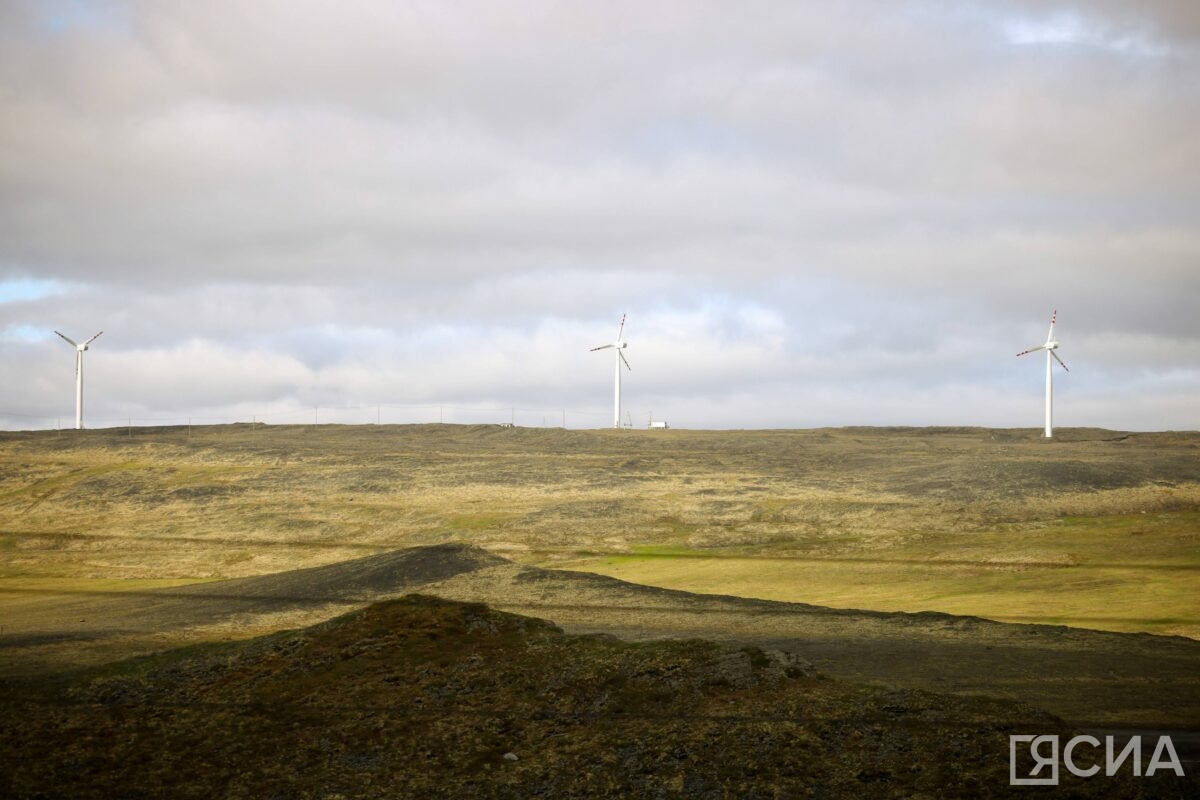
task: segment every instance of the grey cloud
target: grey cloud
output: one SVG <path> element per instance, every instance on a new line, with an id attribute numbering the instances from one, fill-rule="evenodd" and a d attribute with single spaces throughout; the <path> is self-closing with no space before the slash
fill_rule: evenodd
<path id="1" fill-rule="evenodd" d="M 1060 307 L 1064 342 L 1078 360 L 1088 424 L 1194 426 L 1184 400 L 1196 394 L 1200 231 L 1197 12 L 1190 2 L 1011 3 L 982 4 L 628 3 L 615 5 L 366 3 L 335 11 L 323 3 L 97 3 L 81 14 L 42 4 L 7 4 L 0 38 L 0 277 L 63 281 L 61 294 L 0 304 L 0 343 L 5 373 L 25 376 L 0 390 L 0 413 L 62 404 L 59 352 L 25 333 L 73 324 L 109 330 L 97 359 L 96 409 L 154 414 L 364 402 L 606 406 L 608 369 L 586 354 L 628 309 L 636 346 L 629 402 L 686 409 L 695 424 L 814 424 L 961 421 L 970 412 L 995 425 L 1026 421 L 1023 393 L 1038 383 L 1011 355 L 1044 334 L 1044 316 Z M 1043 41 L 1014 41 L 1016 23 L 1044 27 Z M 1127 391 L 1133 373 L 1146 397 Z"/>

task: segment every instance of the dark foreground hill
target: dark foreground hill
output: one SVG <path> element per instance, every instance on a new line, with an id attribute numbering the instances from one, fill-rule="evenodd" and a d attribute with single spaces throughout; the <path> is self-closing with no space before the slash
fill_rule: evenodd
<path id="1" fill-rule="evenodd" d="M 1008 698 L 1048 710 L 1075 725 L 1097 728 L 1170 729 L 1181 732 L 1200 730 L 1200 642 L 1187 638 L 1101 632 L 1063 627 L 1003 623 L 936 613 L 911 614 L 822 608 L 818 606 L 696 594 L 637 585 L 598 575 L 521 566 L 470 545 L 442 545 L 401 550 L 316 568 L 114 597 L 83 596 L 41 606 L 38 618 L 27 612 L 25 627 L 0 636 L 0 664 L 9 675 L 41 675 L 79 664 L 96 664 L 179 644 L 213 641 L 311 624 L 383 599 L 419 592 L 548 619 L 572 633 L 608 633 L 627 640 L 698 638 L 785 651 L 804 658 L 834 677 L 906 688 Z"/>
<path id="2" fill-rule="evenodd" d="M 732 649 L 697 640 L 632 644 L 601 636 L 570 636 L 546 622 L 489 610 L 486 606 L 412 596 L 375 605 L 303 631 L 161 655 L 72 676 L 59 686 L 2 695 L 0 702 L 0 796 L 12 798 L 210 797 L 296 798 L 563 797 L 682 798 L 823 797 L 1008 797 L 1008 736 L 1010 732 L 1068 733 L 1045 713 L 1011 702 L 857 685 L 820 676 L 795 656 L 752 648 Z M 1082 780 L 1064 774 L 1062 786 L 1041 797 L 1181 797 L 1200 791 L 1196 778 L 1161 772 L 1149 779 L 1122 775 Z"/>

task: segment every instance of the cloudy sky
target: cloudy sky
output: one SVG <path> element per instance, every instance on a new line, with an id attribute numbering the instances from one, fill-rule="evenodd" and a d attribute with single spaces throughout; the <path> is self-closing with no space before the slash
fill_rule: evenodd
<path id="1" fill-rule="evenodd" d="M 947 2 L 392 2 L 11 0 L 0 5 L 0 428 L 40 427 L 74 420 L 74 353 L 52 331 L 80 339 L 105 331 L 85 357 L 89 425 L 240 419 L 347 421 L 449 421 L 507 421 L 584 426 L 611 425 L 612 357 L 588 349 L 611 340 L 628 312 L 624 403 L 639 426 L 652 414 L 678 427 L 740 428 L 866 424 L 1040 426 L 1044 377 L 1042 356 L 1013 357 L 1043 340 L 1053 308 L 1068 372 L 1055 374 L 1056 424 L 1132 429 L 1200 429 L 1200 6 L 1190 0 Z"/>

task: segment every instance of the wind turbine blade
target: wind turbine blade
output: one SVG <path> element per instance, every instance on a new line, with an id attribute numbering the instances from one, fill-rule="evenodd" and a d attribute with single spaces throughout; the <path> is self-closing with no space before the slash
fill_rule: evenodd
<path id="1" fill-rule="evenodd" d="M 1058 355 L 1053 350 L 1049 350 L 1050 353 L 1058 362 L 1065 370 L 1069 372 L 1069 369 Z"/>
<path id="2" fill-rule="evenodd" d="M 1035 352 L 1045 349 L 1045 345 L 1040 345 L 1017 354 L 1017 358 L 1018 357 Z"/>
<path id="3" fill-rule="evenodd" d="M 625 363 L 627 369 L 631 371 L 631 367 L 629 363 L 623 354 L 619 349 L 618 354 L 620 357 L 621 361 Z"/>
<path id="4" fill-rule="evenodd" d="M 69 343 L 73 346 L 78 346 L 76 342 L 71 339 L 58 331 L 54 331 L 56 334 Z"/>
<path id="5" fill-rule="evenodd" d="M 83 343 L 85 345 L 89 344 L 100 336 L 102 335 L 103 331 L 100 331 L 89 339 Z"/>
<path id="6" fill-rule="evenodd" d="M 617 343 L 621 341 L 621 336 L 623 332 L 623 329 L 627 315 L 624 312 L 619 327 L 618 335 L 616 339 Z"/>
<path id="7" fill-rule="evenodd" d="M 1053 335 L 1057 312 L 1055 308 L 1052 314 L 1052 319 L 1051 319 L 1047 338 L 1047 342 L 1053 341 Z"/>
<path id="8" fill-rule="evenodd" d="M 610 343 L 602 346 L 591 348 L 590 351 L 593 352 L 600 350 L 612 348 L 616 345 Z"/>

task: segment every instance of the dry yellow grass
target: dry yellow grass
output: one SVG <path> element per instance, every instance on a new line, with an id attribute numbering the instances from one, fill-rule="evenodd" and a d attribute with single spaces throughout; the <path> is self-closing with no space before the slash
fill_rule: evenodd
<path id="1" fill-rule="evenodd" d="M 1050 443 L 1030 431 L 967 429 L 863 429 L 727 432 L 595 432 L 433 425 L 429 426 L 238 426 L 180 429 L 0 435 L 0 608 L 11 612 L 32 595 L 28 581 L 54 579 L 60 591 L 96 586 L 95 581 L 198 580 L 255 575 L 323 564 L 405 546 L 454 541 L 472 542 L 532 564 L 595 570 L 640 582 L 692 590 L 884 610 L 939 610 L 1005 619 L 1197 635 L 1200 562 L 1200 435 L 1064 430 Z"/>

